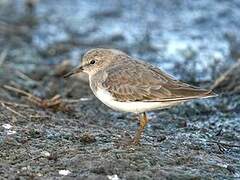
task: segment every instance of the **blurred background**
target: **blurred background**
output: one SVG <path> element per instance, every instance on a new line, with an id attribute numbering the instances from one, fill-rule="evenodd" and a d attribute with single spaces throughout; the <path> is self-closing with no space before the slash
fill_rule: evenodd
<path id="1" fill-rule="evenodd" d="M 176 177 L 180 176 L 184 178 L 201 177 L 226 178 L 239 177 L 240 169 L 239 159 L 240 123 L 240 60 L 240 0 L 199 0 L 195 1 L 185 0 L 167 0 L 155 1 L 139 0 L 133 1 L 123 0 L 119 1 L 109 0 L 0 0 L 0 126 L 1 163 L 0 172 L 5 178 L 12 177 L 62 177 L 60 170 L 67 170 L 69 176 L 83 178 L 90 177 L 111 179 L 114 174 L 119 178 L 143 177 L 152 178 L 160 176 L 166 177 Z M 97 47 L 116 48 L 122 50 L 130 55 L 154 64 L 183 81 L 206 88 L 212 88 L 219 94 L 218 98 L 202 101 L 191 102 L 179 107 L 150 114 L 152 124 L 147 128 L 146 137 L 142 142 L 148 145 L 137 150 L 131 155 L 125 152 L 119 156 L 120 160 L 113 155 L 117 150 L 112 147 L 122 131 L 128 129 L 131 135 L 137 127 L 136 117 L 119 113 L 108 109 L 97 100 L 89 89 L 86 76 L 76 77 L 66 81 L 61 77 L 72 68 L 80 63 L 81 57 L 85 51 Z M 95 158 L 86 159 L 86 153 L 95 153 Z M 197 162 L 206 166 L 200 171 Z M 144 162 L 141 157 L 150 152 Z M 102 160 L 102 151 L 107 152 Z M 150 148 L 155 144 L 159 148 Z M 125 167 L 130 168 L 126 174 Z M 158 160 L 166 158 L 164 162 Z M 192 168 L 185 165 L 191 164 Z M 171 148 L 175 150 L 170 153 Z M 53 165 L 50 169 L 49 163 Z M 128 166 L 135 163 L 133 167 Z M 196 161 L 196 152 L 198 156 Z"/>
<path id="2" fill-rule="evenodd" d="M 72 65 L 78 64 L 82 53 L 91 48 L 98 47 L 108 47 L 121 49 L 134 56 L 149 61 L 158 65 L 175 76 L 188 81 L 210 81 L 217 78 L 220 74 L 234 63 L 239 58 L 240 54 L 238 46 L 239 42 L 238 32 L 240 24 L 239 21 L 240 14 L 238 1 L 213 1 L 209 2 L 201 0 L 194 2 L 186 0 L 182 1 L 175 0 L 171 1 L 152 1 L 150 2 L 142 0 L 132 2 L 124 1 L 95 1 L 73 0 L 69 1 L 61 0 L 53 0 L 49 1 L 41 0 L 1 0 L 1 20 L 0 24 L 1 42 L 1 48 L 3 52 L 7 52 L 5 63 L 13 63 L 18 67 L 26 71 L 32 70 L 36 64 L 43 66 L 46 64 L 51 65 L 59 64 L 65 59 L 69 59 Z"/>

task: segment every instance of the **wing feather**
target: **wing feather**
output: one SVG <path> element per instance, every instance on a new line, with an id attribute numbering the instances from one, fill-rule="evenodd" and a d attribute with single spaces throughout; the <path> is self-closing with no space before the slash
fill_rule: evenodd
<path id="1" fill-rule="evenodd" d="M 102 83 L 101 86 L 111 93 L 114 98 L 118 101 L 146 101 L 153 102 L 160 101 L 158 102 L 171 101 L 184 101 L 190 99 L 199 98 L 213 95 L 214 94 L 210 91 L 193 86 L 176 80 L 172 77 L 161 70 L 149 64 L 139 61 L 131 60 L 133 61 L 125 61 L 125 63 L 116 63 L 114 67 L 110 67 L 106 69 L 106 77 Z"/>

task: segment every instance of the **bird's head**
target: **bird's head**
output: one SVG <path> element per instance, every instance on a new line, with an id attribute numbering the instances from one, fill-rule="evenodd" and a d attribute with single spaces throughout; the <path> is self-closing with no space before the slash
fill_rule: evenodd
<path id="1" fill-rule="evenodd" d="M 75 68 L 64 76 L 64 78 L 66 78 L 78 73 L 83 72 L 88 73 L 86 74 L 92 75 L 101 70 L 109 66 L 112 62 L 117 60 L 116 56 L 121 55 L 127 55 L 121 51 L 114 49 L 110 49 L 96 48 L 98 49 L 93 49 L 86 52 L 83 57 L 81 63 L 81 65 Z"/>

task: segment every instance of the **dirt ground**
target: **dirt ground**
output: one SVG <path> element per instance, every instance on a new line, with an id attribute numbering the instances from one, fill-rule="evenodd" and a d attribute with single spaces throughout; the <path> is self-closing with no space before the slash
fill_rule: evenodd
<path id="1" fill-rule="evenodd" d="M 73 0 L 70 4 L 68 0 L 50 1 L 45 0 L 35 1 L 8 1 L 0 0 L 0 179 L 108 179 L 112 180 L 127 179 L 236 179 L 240 178 L 240 98 L 239 60 L 240 54 L 239 48 L 240 38 L 236 32 L 240 25 L 235 17 L 239 17 L 239 2 L 234 0 L 222 2 L 203 0 L 189 4 L 175 0 L 171 2 L 166 1 L 156 2 L 139 1 L 139 5 L 126 1 L 116 2 L 104 0 L 102 4 L 97 1 L 93 2 Z M 137 115 L 113 111 L 101 103 L 92 93 L 89 87 L 87 77 L 83 75 L 65 80 L 62 76 L 74 66 L 78 64 L 83 52 L 93 47 L 112 47 L 121 49 L 134 56 L 143 58 L 153 63 L 179 78 L 189 83 L 207 88 L 212 88 L 220 95 L 213 98 L 193 101 L 168 109 L 148 113 L 150 121 L 139 146 L 122 147 L 118 145 L 133 136 L 138 126 Z M 164 17 L 158 25 L 159 16 Z M 145 14 L 141 13 L 141 8 L 145 8 Z M 126 33 L 126 23 L 129 28 Z M 145 28 L 149 24 L 151 28 Z"/>

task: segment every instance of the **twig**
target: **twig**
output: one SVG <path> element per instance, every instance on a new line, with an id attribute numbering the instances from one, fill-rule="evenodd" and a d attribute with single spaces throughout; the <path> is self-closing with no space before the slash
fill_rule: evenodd
<path id="1" fill-rule="evenodd" d="M 44 120 L 49 119 L 47 120 L 51 119 L 51 116 L 37 115 L 30 115 L 29 118 L 31 120 Z"/>
<path id="2" fill-rule="evenodd" d="M 42 108 L 50 108 L 54 110 L 58 110 L 66 112 L 72 111 L 72 109 L 68 106 L 67 106 L 65 102 L 63 102 L 60 95 L 55 95 L 53 98 L 49 99 L 41 99 L 27 92 L 17 88 L 11 86 L 5 85 L 3 87 L 8 90 L 16 92 L 23 95 L 27 96 L 27 100 L 28 100 L 34 104 Z"/>
<path id="3" fill-rule="evenodd" d="M 0 103 L 2 106 L 3 107 L 16 115 L 21 116 L 19 117 L 25 118 L 25 116 L 18 112 L 14 110 L 2 102 L 0 102 Z"/>
<path id="4" fill-rule="evenodd" d="M 0 99 L 0 103 L 4 103 L 4 104 L 18 107 L 30 107 L 28 105 L 24 104 L 20 104 L 12 102 L 1 100 Z"/>
<path id="5" fill-rule="evenodd" d="M 34 100 L 35 101 L 41 101 L 41 99 L 27 92 L 20 89 L 18 89 L 14 87 L 6 85 L 3 86 L 3 87 L 8 90 L 16 92 L 26 96 L 30 99 Z"/>

